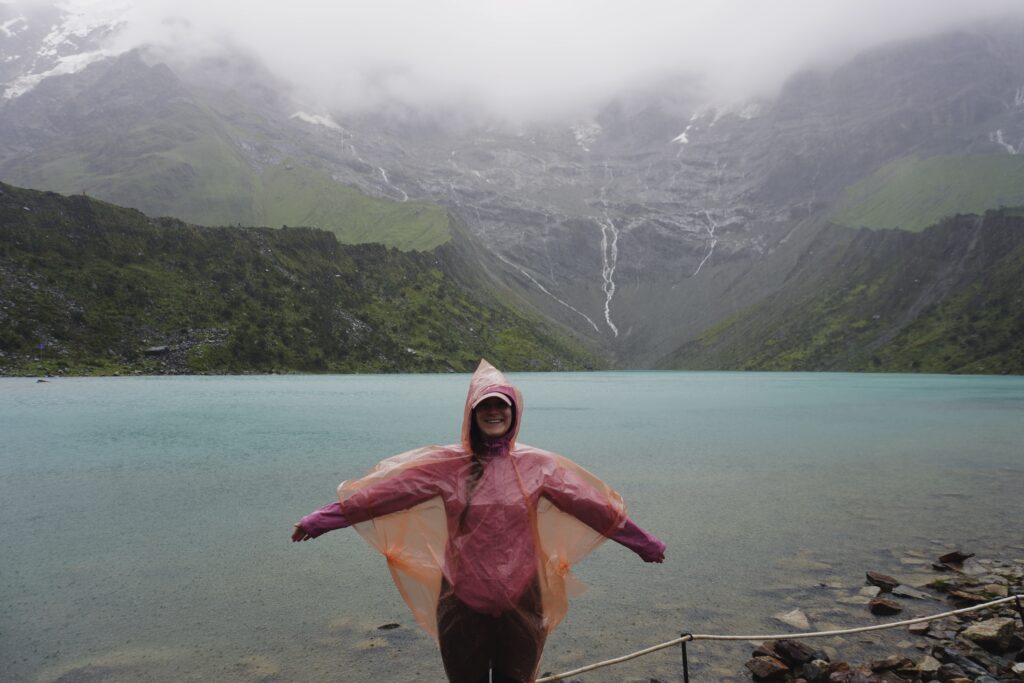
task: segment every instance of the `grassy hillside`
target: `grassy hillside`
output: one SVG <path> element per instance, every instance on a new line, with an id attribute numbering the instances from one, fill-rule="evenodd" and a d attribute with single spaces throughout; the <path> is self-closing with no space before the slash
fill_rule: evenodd
<path id="1" fill-rule="evenodd" d="M 785 286 L 767 300 L 717 324 L 664 360 L 667 367 L 766 370 L 822 370 L 1024 374 L 1024 219 L 1017 210 L 989 211 L 984 217 L 960 216 L 916 234 L 902 231 L 853 231 L 835 226 L 824 229 L 791 273 Z"/>
<path id="2" fill-rule="evenodd" d="M 123 58 L 118 64 L 121 75 L 92 84 L 54 108 L 37 103 L 38 111 L 16 112 L 16 106 L 33 106 L 32 101 L 8 106 L 9 117 L 22 123 L 0 127 L 12 139 L 33 139 L 31 156 L 10 156 L 0 166 L 0 178 L 17 185 L 72 194 L 83 193 L 158 216 L 172 215 L 191 223 L 204 225 L 303 226 L 316 227 L 335 233 L 340 241 L 351 244 L 375 242 L 405 250 L 428 251 L 451 239 L 448 212 L 442 207 L 424 202 L 398 202 L 370 197 L 338 183 L 310 157 L 290 158 L 281 152 L 282 144 L 276 122 L 245 111 L 219 112 L 206 103 L 201 93 L 190 92 L 168 70 L 144 65 L 138 59 Z M 129 96 L 117 84 L 120 78 L 135 84 Z M 40 130 L 25 122 L 41 119 Z"/>
<path id="3" fill-rule="evenodd" d="M 938 156 L 926 158 L 907 157 L 891 162 L 867 178 L 846 189 L 831 219 L 837 224 L 857 228 L 896 228 L 912 231 L 919 231 L 944 219 L 959 214 L 981 214 L 987 210 L 1024 204 L 1024 156 L 1003 154 L 975 156 Z"/>
<path id="4" fill-rule="evenodd" d="M 0 184 L 0 370 L 6 374 L 71 373 L 307 371 L 354 372 L 469 371 L 482 356 L 507 369 L 572 369 L 592 366 L 596 359 L 576 343 L 544 326 L 541 321 L 466 288 L 447 272 L 444 252 L 406 252 L 378 245 L 340 245 L 332 234 L 313 229 L 203 228 L 168 219 L 152 220 L 138 212 L 86 198 L 23 190 Z"/>
<path id="5" fill-rule="evenodd" d="M 376 242 L 406 250 L 430 251 L 451 239 L 450 218 L 443 207 L 423 201 L 399 202 L 369 197 L 354 189 L 339 185 L 324 173 L 300 166 L 291 164 L 267 169 L 260 178 L 262 210 L 263 224 L 272 227 L 291 225 L 315 227 L 333 232 L 341 243 L 356 244 Z"/>

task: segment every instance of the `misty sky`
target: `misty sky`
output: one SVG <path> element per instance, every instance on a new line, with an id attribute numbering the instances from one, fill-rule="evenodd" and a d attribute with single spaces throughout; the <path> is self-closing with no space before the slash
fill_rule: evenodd
<path id="1" fill-rule="evenodd" d="M 804 66 L 835 63 L 862 49 L 888 41 L 939 32 L 1007 16 L 1024 17 L 1024 1 L 1011 0 L 703 0 L 699 2 L 648 0 L 294 0 L 288 3 L 226 0 L 152 0 L 131 3 L 131 28 L 122 45 L 156 41 L 185 59 L 208 55 L 230 45 L 258 53 L 275 72 L 300 85 L 310 103 L 345 108 L 372 106 L 391 101 L 412 104 L 480 105 L 499 115 L 517 118 L 551 115 L 585 115 L 589 108 L 615 93 L 678 74 L 699 75 L 707 97 L 718 104 L 772 93 L 787 75 Z M 104 0 L 73 0 L 77 6 L 110 4 Z"/>

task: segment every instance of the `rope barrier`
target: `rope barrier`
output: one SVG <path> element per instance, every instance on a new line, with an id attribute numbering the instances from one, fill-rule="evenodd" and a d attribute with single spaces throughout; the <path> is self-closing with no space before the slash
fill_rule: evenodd
<path id="1" fill-rule="evenodd" d="M 537 679 L 535 683 L 551 683 L 573 676 L 620 663 L 681 644 L 684 669 L 684 677 L 688 679 L 688 666 L 685 646 L 686 642 L 701 640 L 724 641 L 754 641 L 827 637 L 887 629 L 914 624 L 927 622 L 989 608 L 1005 603 L 1016 602 L 1019 608 L 1021 596 L 1015 595 L 972 606 L 933 615 L 869 626 L 835 630 L 785 634 L 726 635 L 684 633 L 679 637 L 629 654 L 595 663 L 569 671 Z M 1024 614 L 1021 615 L 1022 625 L 1024 627 Z"/>

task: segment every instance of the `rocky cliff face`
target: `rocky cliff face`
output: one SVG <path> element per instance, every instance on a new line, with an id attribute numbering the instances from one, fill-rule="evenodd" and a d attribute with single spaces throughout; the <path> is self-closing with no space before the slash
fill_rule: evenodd
<path id="1" fill-rule="evenodd" d="M 83 190 L 154 213 L 168 213 L 203 189 L 202 158 L 151 168 L 151 183 L 124 179 L 151 155 L 139 137 L 129 146 L 120 133 L 159 118 L 159 139 L 201 133 L 217 142 L 215 164 L 257 175 L 283 168 L 308 167 L 342 184 L 398 202 L 425 200 L 445 206 L 487 248 L 486 268 L 542 312 L 591 341 L 624 366 L 644 366 L 668 354 L 715 323 L 777 292 L 788 276 L 787 258 L 769 258 L 781 245 L 824 226 L 844 189 L 888 162 L 909 155 L 1017 154 L 1024 146 L 1024 27 L 982 28 L 876 50 L 836 68 L 795 75 L 775 99 L 725 108 L 697 104 L 686 82 L 666 82 L 658 92 L 626 95 L 609 103 L 590 120 L 518 127 L 463 118 L 456 112 L 346 115 L 303 109 L 254 64 L 220 62 L 191 71 L 142 52 L 107 58 L 73 74 L 51 77 L 0 104 L 0 171 L 8 181 L 68 191 Z M 246 195 L 244 181 L 231 186 L 238 197 L 218 199 L 228 207 L 265 200 Z M 70 174 L 85 187 L 61 187 Z M 226 76 L 232 87 L 216 86 Z"/>

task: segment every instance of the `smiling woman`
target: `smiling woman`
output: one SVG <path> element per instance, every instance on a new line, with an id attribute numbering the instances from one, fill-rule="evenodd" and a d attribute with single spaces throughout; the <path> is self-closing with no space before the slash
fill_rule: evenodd
<path id="1" fill-rule="evenodd" d="M 385 460 L 362 479 L 340 484 L 339 500 L 303 518 L 293 529 L 292 541 L 306 541 L 325 532 L 352 525 L 387 559 L 393 580 L 421 626 L 438 640 L 446 674 L 452 683 L 477 683 L 488 680 L 524 683 L 535 679 L 546 638 L 566 614 L 572 566 L 608 537 L 635 552 L 646 562 L 662 562 L 665 545 L 628 519 L 622 498 L 589 472 L 559 455 L 516 443 L 523 412 L 523 396 L 490 364 L 482 360 L 472 379 L 465 405 L 461 444 L 420 448 Z"/>
<path id="2" fill-rule="evenodd" d="M 485 439 L 495 439 L 504 436 L 512 426 L 512 418 L 511 399 L 501 392 L 495 392 L 480 399 L 473 407 L 473 411 L 475 419 L 475 425 Z"/>

